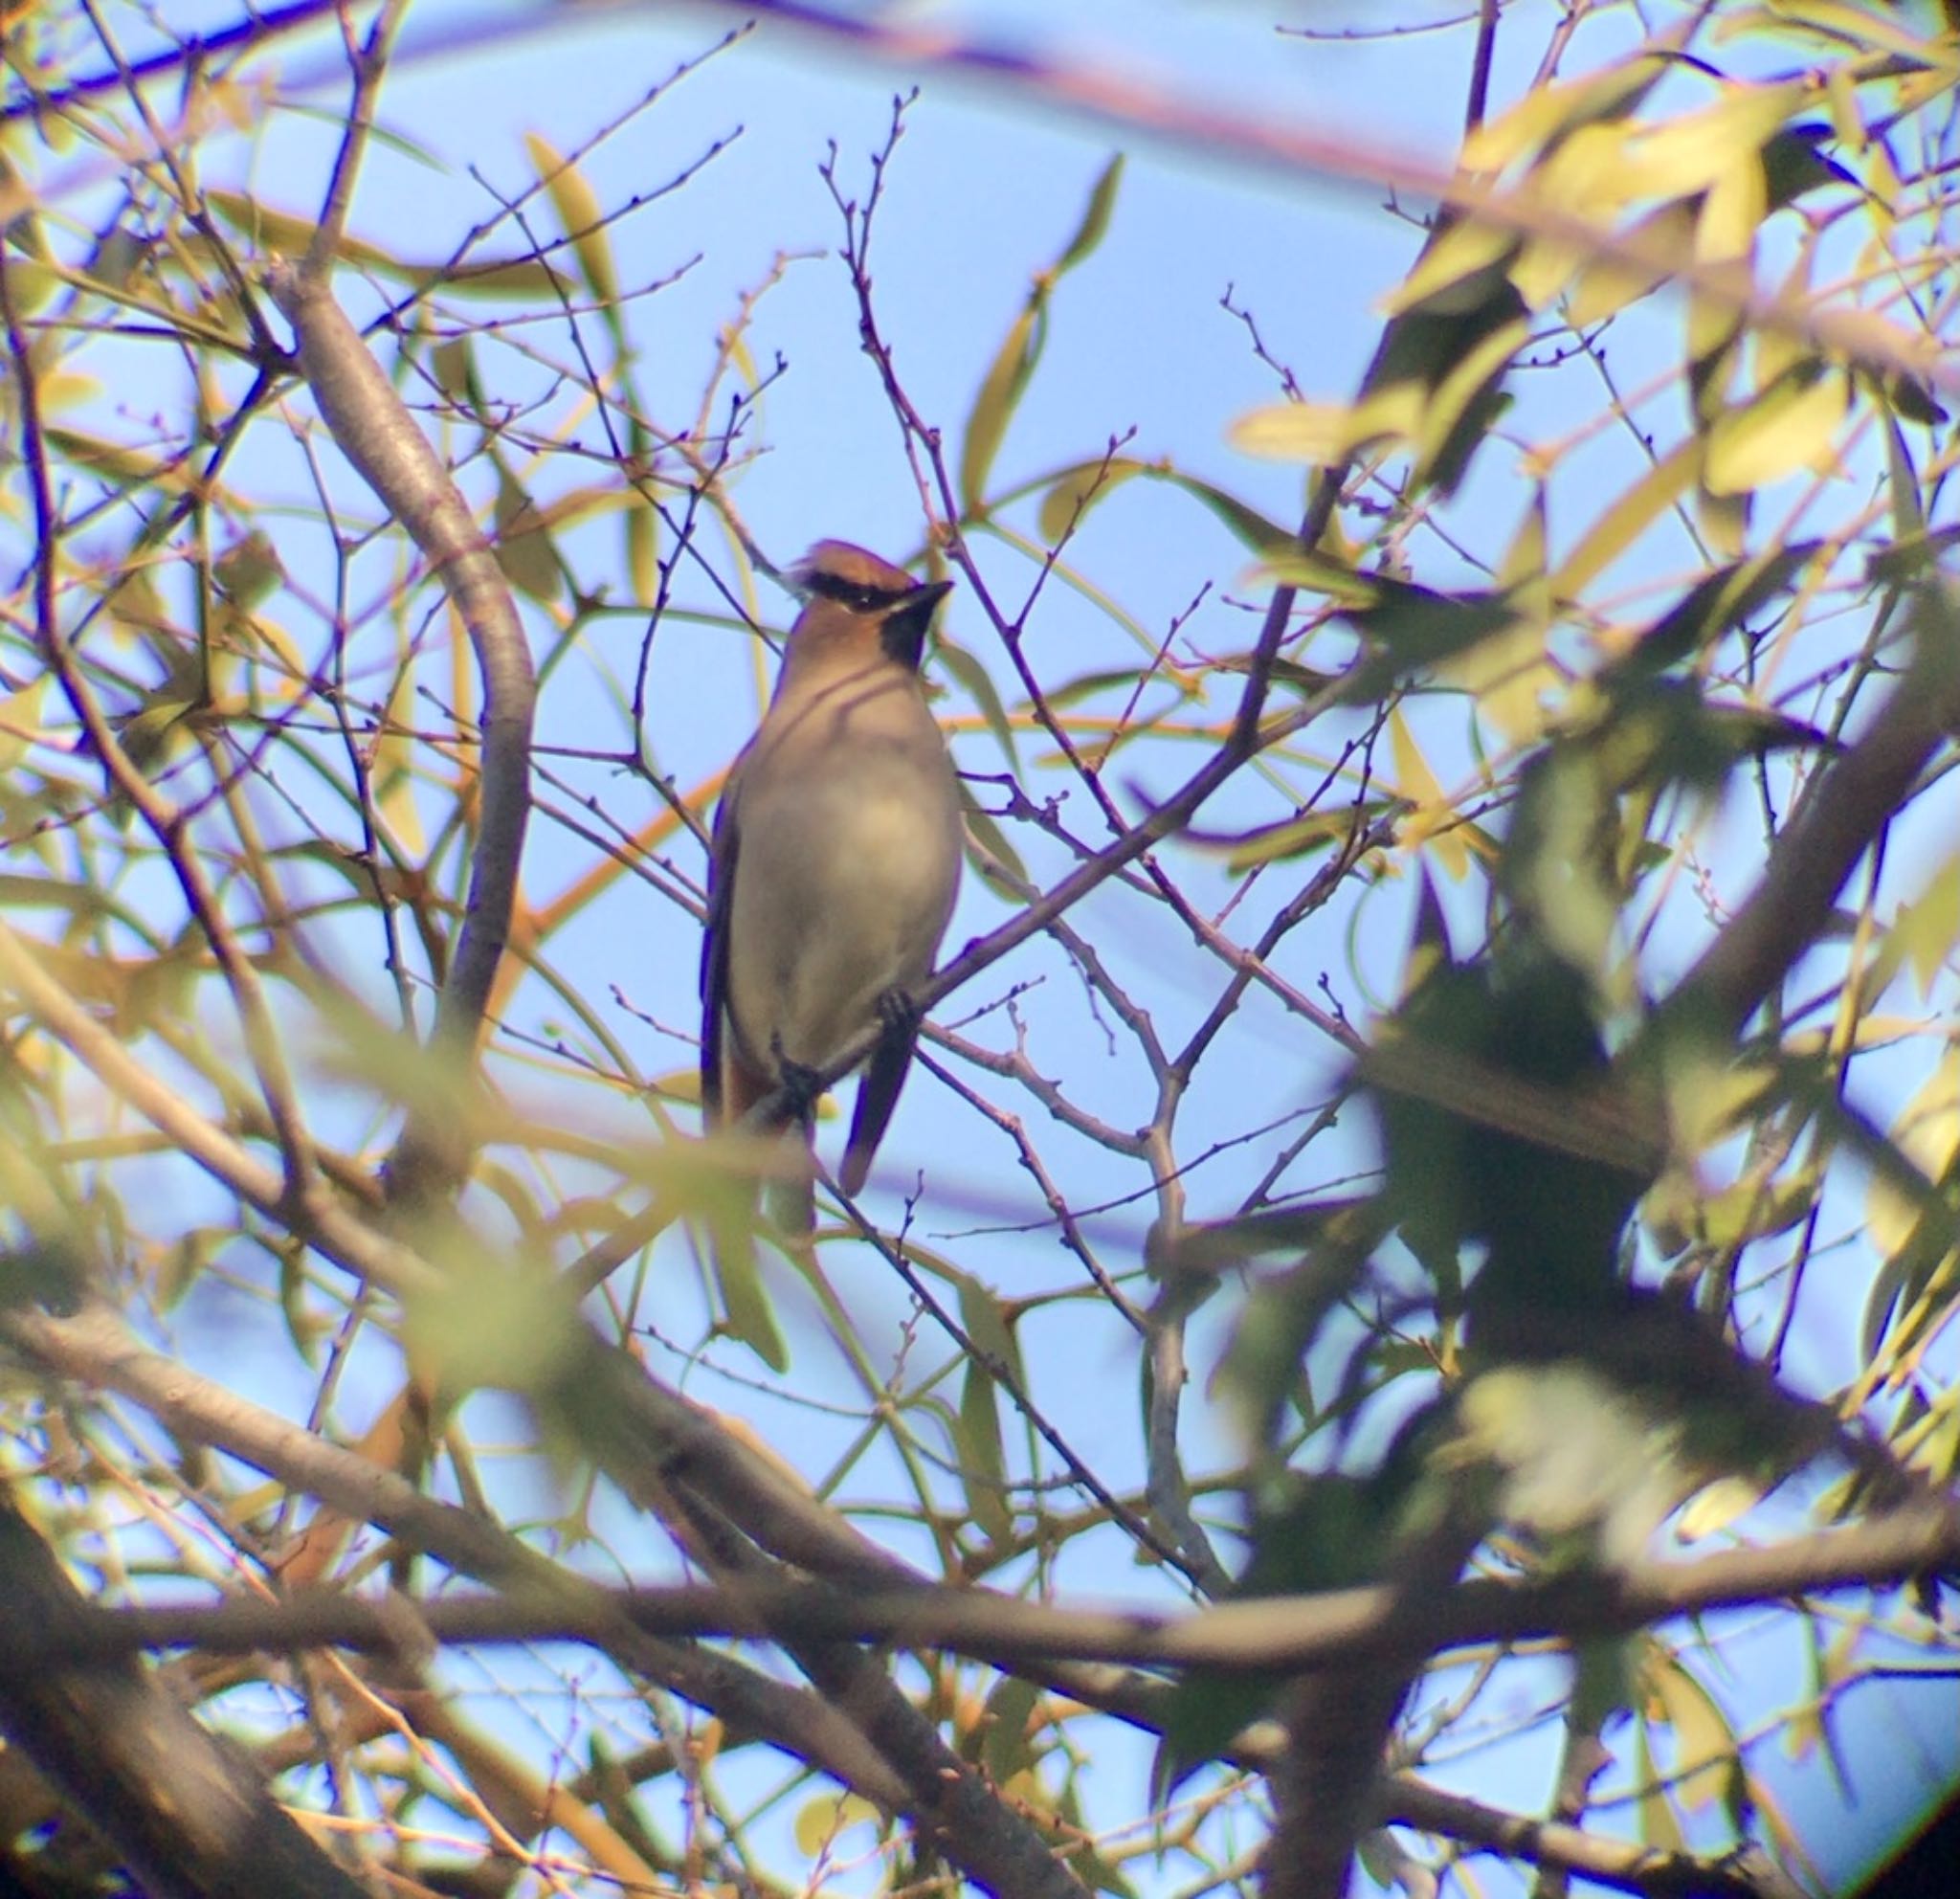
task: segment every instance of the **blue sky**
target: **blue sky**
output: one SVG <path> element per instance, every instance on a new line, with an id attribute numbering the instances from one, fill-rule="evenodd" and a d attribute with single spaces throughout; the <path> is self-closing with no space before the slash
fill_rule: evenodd
<path id="1" fill-rule="evenodd" d="M 765 29 L 689 77 L 580 163 L 607 208 L 660 187 L 717 142 L 741 134 L 682 189 L 617 220 L 610 235 L 624 286 L 681 277 L 628 308 L 641 385 L 657 417 L 686 421 L 725 322 L 787 255 L 746 336 L 757 362 L 785 361 L 751 427 L 756 454 L 731 490 L 747 528 L 777 563 L 831 534 L 909 557 L 924 533 L 918 492 L 858 331 L 835 208 L 818 169 L 834 141 L 842 189 L 860 199 L 907 74 Z M 1221 300 L 1229 290 L 1311 396 L 1349 392 L 1380 331 L 1376 301 L 1405 271 L 1419 235 L 1363 190 L 1245 171 L 1136 140 L 1106 241 L 1055 294 L 1047 356 L 995 466 L 1003 485 L 1094 456 L 1117 434 L 1287 521 L 1303 504 L 1302 471 L 1233 450 L 1227 426 L 1278 390 Z M 878 317 L 916 407 L 953 439 L 1034 273 L 1054 260 L 1112 150 L 1107 133 L 925 73 L 872 236 Z M 597 13 L 504 37 L 497 23 L 535 12 L 459 6 L 418 9 L 381 119 L 429 156 L 376 145 L 354 204 L 353 233 L 417 257 L 438 256 L 535 179 L 525 133 L 570 152 L 628 111 L 655 78 L 708 49 L 735 15 L 707 6 Z M 1348 45 L 1278 36 L 1261 9 L 1096 0 L 1066 11 L 1027 4 L 906 10 L 1088 62 L 1146 69 L 1177 87 L 1445 164 L 1458 140 L 1468 36 L 1458 31 Z M 924 1074 L 914 1078 L 880 1167 L 882 1213 L 924 1173 L 918 1234 L 1008 1296 L 1051 1290 L 1080 1272 L 1046 1232 L 972 1234 L 1039 1214 L 1009 1147 Z M 1246 554 L 1209 515 L 1168 487 L 1132 483 L 1094 513 L 1070 553 L 1155 638 L 1210 585 L 1184 634 L 1203 651 L 1245 646 L 1260 593 Z M 1339 1073 L 1338 1058 L 1255 994 L 1204 1068 L 1182 1128 L 1190 1156 L 1231 1142 L 1189 1175 L 1192 1218 L 1226 1214 Z M 690 1065 L 696 941 L 690 919 L 628 879 L 553 952 L 651 1078 Z M 653 651 L 646 752 L 685 790 L 720 769 L 753 722 L 767 669 L 709 586 L 683 575 L 679 598 L 701 615 L 663 626 Z M 1134 1339 L 1093 1305 L 1052 1307 L 1024 1332 L 1034 1381 L 1087 1463 L 1120 1482 L 1138 1468 Z M 953 1017 L 1030 982 L 1017 1005 L 1036 1065 L 1121 1126 L 1146 1118 L 1143 1078 L 1052 947 L 1035 944 L 943 1013 Z M 210 145 L 205 174 L 302 213 L 317 200 L 336 138 L 337 56 L 320 37 L 280 63 L 297 81 L 251 134 Z M 1162 909 L 1108 885 L 1078 918 L 1175 1044 L 1208 1011 L 1224 976 Z M 1358 1021 L 1394 992 L 1412 893 L 1404 879 L 1288 944 L 1277 966 L 1310 993 L 1322 980 Z M 640 657 L 644 615 L 600 617 L 546 690 L 540 737 L 563 747 L 629 748 L 617 702 Z M 1950 1758 L 1952 1694 L 1889 1682 L 1853 1697 L 1844 1721 L 1855 1757 L 1911 1729 L 1884 1793 L 1907 1803 Z M 1029 620 L 1030 654 L 1048 687 L 1134 659 L 1134 643 L 1107 615 L 1052 585 Z M 755 1417 L 818 1464 L 854 1436 L 853 1420 L 784 1407 L 747 1388 L 754 1363 L 726 1346 L 690 1372 L 697 1396 Z M 839 1247 L 833 1275 L 878 1358 L 899 1352 L 907 1300 L 872 1257 Z M 1513 456 L 1494 447 L 1459 506 L 1462 540 L 1501 549 L 1523 506 Z M 1518 1746 L 1464 1767 L 1471 1790 L 1529 1808 L 1543 1798 L 1551 1735 L 1540 1725 Z M 1858 1855 L 1815 1756 L 1805 1773 L 1764 1762 L 1821 1851 Z M 1042 1126 L 1077 1201 L 1136 1194 L 1142 1172 Z M 510 334 L 534 360 L 497 359 L 510 389 L 545 391 L 572 353 L 562 323 Z M 674 1246 L 660 1256 L 660 1329 L 691 1347 L 702 1317 L 693 1269 Z M 212 1297 L 179 1337 L 186 1352 L 231 1371 L 246 1316 Z M 586 846 L 548 821 L 533 832 L 526 889 L 547 895 L 578 874 Z M 1733 1664 L 1721 1688 L 1737 1708 L 1768 1709 L 1790 1692 L 1789 1655 L 1771 1641 L 1769 1661 Z M 566 768 L 630 830 L 657 809 L 643 782 L 594 763 Z M 1192 769 L 1192 748 L 1163 740 L 1116 776 L 1132 810 Z M 1555 10 L 1529 0 L 1512 11 L 1495 98 L 1516 90 Z M 1467 717 L 1449 702 L 1416 715 L 1440 777 L 1469 771 Z M 1126 1595 L 1147 1586 L 1106 1540 L 1061 1574 L 1070 1587 Z M 791 1318 L 799 1381 L 849 1397 L 808 1310 Z M 1369 1160 L 1365 1125 L 1353 1114 L 1296 1189 L 1336 1180 Z M 1630 323 L 1619 346 L 1636 370 L 1678 346 L 1678 310 Z M 1034 584 L 1030 561 L 1002 543 L 975 538 L 990 586 L 1015 601 Z M 240 479 L 304 503 L 311 496 L 298 458 L 269 447 Z M 1092 1222 L 1112 1261 L 1135 1261 L 1150 1212 L 1139 1201 Z M 1203 814 L 1219 830 L 1281 815 L 1281 791 L 1253 784 Z M 1229 887 L 1215 860 L 1175 846 L 1166 858 L 1191 891 L 1221 905 Z M 1231 1312 L 1221 1299 L 1193 1332 L 1193 1413 Z M 948 949 L 1000 921 L 1003 905 L 970 877 Z M 945 620 L 949 637 L 993 661 L 986 624 L 957 592 Z M 618 574 L 616 535 L 602 522 L 576 540 L 587 572 Z M 1557 392 L 1521 391 L 1518 433 L 1558 434 Z M 1139 1807 L 1142 1752 L 1129 1746 L 1102 1819 Z M 1630 588 L 1680 573 L 1683 548 L 1659 547 L 1628 569 Z M 976 775 L 1004 768 L 985 731 L 963 728 L 955 752 Z M 535 990 L 512 1011 L 517 1027 L 545 1034 L 563 1013 Z M 1553 545 L 1568 545 L 1591 518 L 1585 496 L 1553 513 Z M 1015 834 L 1041 882 L 1067 866 L 1063 853 Z M 1192 1417 L 1193 1463 L 1229 1456 L 1221 1431 Z M 1326 757 L 1354 726 L 1335 719 L 1302 741 L 1307 758 Z M 299 577 L 323 551 L 281 525 L 280 551 Z M 1911 1077 L 1880 1068 L 1875 1111 L 1905 1098 Z M 361 570 L 373 601 L 387 596 L 391 556 L 370 555 Z M 394 1368 L 380 1356 L 343 1400 L 387 1390 Z M 1234 921 L 1242 941 L 1276 900 L 1269 882 Z M 1612 15 L 1574 53 L 1581 63 L 1627 29 Z M 780 627 L 790 607 L 765 585 L 756 599 L 766 624 Z M 1097 834 L 1079 789 L 1061 809 L 1080 835 Z M 374 505 L 350 477 L 335 483 L 354 519 Z M 1817 1349 L 1820 1383 L 1835 1363 L 1830 1307 Z M 1880 1789 L 1860 1784 L 1859 1826 L 1876 1822 Z M 342 292 L 357 314 L 376 303 L 350 272 Z M 1061 773 L 1030 769 L 1031 789 L 1065 789 Z M 674 862 L 698 877 L 700 853 L 681 841 Z M 787 1273 L 775 1283 L 791 1316 L 802 1308 Z M 568 457 L 538 487 L 581 477 Z M 506 227 L 488 248 L 523 247 Z M 1031 532 L 1032 505 L 1005 517 Z"/>

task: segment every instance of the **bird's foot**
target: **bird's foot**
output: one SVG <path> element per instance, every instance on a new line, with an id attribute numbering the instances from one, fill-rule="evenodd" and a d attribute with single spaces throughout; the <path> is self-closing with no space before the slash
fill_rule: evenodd
<path id="1" fill-rule="evenodd" d="M 922 1018 L 922 1012 L 909 994 L 901 988 L 894 987 L 882 992 L 877 999 L 876 1009 L 880 1027 L 889 1038 L 902 1036 L 908 1039 L 916 1034 Z"/>
<path id="2" fill-rule="evenodd" d="M 778 1084 L 786 1095 L 789 1112 L 785 1119 L 807 1123 L 812 1119 L 815 1105 L 824 1090 L 819 1071 L 808 1065 L 784 1057 L 778 1047 L 776 1059 Z"/>

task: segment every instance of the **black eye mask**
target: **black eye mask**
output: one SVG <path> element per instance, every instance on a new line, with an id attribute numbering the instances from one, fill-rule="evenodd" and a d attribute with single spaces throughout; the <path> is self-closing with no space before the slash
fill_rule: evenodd
<path id="1" fill-rule="evenodd" d="M 860 613 L 872 614 L 897 605 L 915 590 L 910 587 L 899 589 L 882 589 L 821 571 L 807 570 L 800 578 L 807 591 Z"/>

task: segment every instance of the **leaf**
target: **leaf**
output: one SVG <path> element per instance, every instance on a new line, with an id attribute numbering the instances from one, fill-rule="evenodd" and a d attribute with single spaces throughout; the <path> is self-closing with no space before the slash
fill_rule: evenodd
<path id="1" fill-rule="evenodd" d="M 981 1762 L 994 1784 L 999 1785 L 1038 1764 L 1031 1731 L 1041 1692 L 1034 1684 L 1013 1676 L 1002 1676 L 989 1695 L 985 1708 Z"/>
<path id="2" fill-rule="evenodd" d="M 882 1816 L 877 1806 L 859 1795 L 845 1793 L 816 1797 L 805 1802 L 797 1811 L 792 1828 L 798 1851 L 807 1859 L 813 1859 L 831 1849 L 837 1836 L 850 1827 L 860 1824 L 882 1825 Z"/>
<path id="3" fill-rule="evenodd" d="M 1497 171 L 1578 127 L 1626 114 L 1672 69 L 1672 61 L 1657 56 L 1639 56 L 1577 79 L 1531 88 L 1513 106 L 1472 132 L 1463 143 L 1461 163 L 1468 170 Z"/>
<path id="4" fill-rule="evenodd" d="M 1516 622 L 1515 610 L 1502 594 L 1481 592 L 1454 595 L 1384 575 L 1363 576 L 1374 598 L 1367 605 L 1343 609 L 1344 614 L 1367 638 L 1382 647 L 1398 667 L 1413 668 L 1433 665 L 1510 629 Z"/>
<path id="5" fill-rule="evenodd" d="M 1923 1172 L 1928 1183 L 1940 1180 L 1960 1150 L 1960 1047 L 1949 1047 L 1901 1112 L 1891 1130 L 1895 1146 Z M 1875 1177 L 1866 1195 L 1866 1226 L 1872 1244 L 1884 1256 L 1890 1257 L 1904 1248 L 1917 1227 L 1924 1209 L 1920 1200 L 1903 1195 L 1890 1181 Z"/>
<path id="6" fill-rule="evenodd" d="M 1024 861 L 991 815 L 980 809 L 972 799 L 969 788 L 963 782 L 961 787 L 963 818 L 973 844 L 994 860 L 1000 873 L 1012 881 L 1003 892 L 1016 903 L 1026 902 L 1033 889 Z M 998 878 L 989 865 L 975 863 L 991 884 L 1000 887 Z"/>
<path id="7" fill-rule="evenodd" d="M 1667 279 L 1666 269 L 1636 265 L 1601 256 L 1582 263 L 1568 294 L 1565 308 L 1566 320 L 1576 329 L 1587 329 L 1646 296 Z M 1668 253 L 1683 263 L 1691 258 L 1695 213 L 1688 202 L 1677 201 L 1660 207 L 1628 228 L 1625 237 Z"/>
<path id="8" fill-rule="evenodd" d="M 1054 274 L 1058 277 L 1073 269 L 1094 253 L 1105 236 L 1113 212 L 1116 196 L 1125 166 L 1125 155 L 1119 151 L 1110 158 L 1092 189 L 1079 227 L 1054 266 Z"/>
<path id="9" fill-rule="evenodd" d="M 1398 841 L 1408 848 L 1429 841 L 1444 873 L 1460 882 L 1470 868 L 1468 847 L 1456 826 L 1458 815 L 1414 738 L 1400 706 L 1391 716 L 1390 724 L 1396 775 L 1400 792 L 1413 808 L 1398 829 Z"/>
<path id="10" fill-rule="evenodd" d="M 973 516 L 983 515 L 985 484 L 1013 415 L 1038 361 L 1044 290 L 1038 286 L 1009 330 L 982 382 L 965 425 L 959 472 L 959 489 L 963 510 Z"/>
<path id="11" fill-rule="evenodd" d="M 365 240 L 344 235 L 336 249 L 338 257 L 418 289 L 524 299 L 562 296 L 568 286 L 562 275 L 535 256 L 478 258 L 458 263 L 453 260 L 418 261 L 407 259 Z M 242 194 L 207 187 L 203 196 L 223 218 L 267 251 L 297 259 L 307 252 L 317 226 L 313 219 L 278 211 Z"/>
<path id="12" fill-rule="evenodd" d="M 525 133 L 525 144 L 530 159 L 578 262 L 582 279 L 618 341 L 617 278 L 602 207 L 594 191 L 576 165 L 563 158 L 542 135 Z"/>
<path id="13" fill-rule="evenodd" d="M 626 509 L 624 520 L 626 566 L 635 603 L 650 608 L 658 597 L 658 545 L 659 516 L 654 505 L 635 497 L 635 503 Z"/>
<path id="14" fill-rule="evenodd" d="M 1960 855 L 1953 856 L 1936 872 L 1922 894 L 1900 907 L 1889 931 L 1887 947 L 1911 968 L 1923 996 L 1930 998 L 1934 981 L 1946 960 L 1960 949 Z"/>
<path id="15" fill-rule="evenodd" d="M 1767 485 L 1802 467 L 1818 465 L 1827 458 L 1849 407 L 1849 378 L 1842 369 L 1812 362 L 1795 366 L 1741 409 L 1725 412 L 1710 429 L 1704 480 L 1709 492 L 1717 496 L 1740 495 Z"/>
<path id="16" fill-rule="evenodd" d="M 1147 471 L 1144 464 L 1131 458 L 1113 457 L 1080 464 L 1056 479 L 1041 502 L 1036 523 L 1042 542 L 1051 548 L 1063 541 L 1086 513 L 1125 481 Z"/>
<path id="17" fill-rule="evenodd" d="M 264 529 L 255 528 L 222 553 L 214 564 L 213 576 L 219 590 L 232 604 L 247 612 L 266 599 L 286 578 L 274 541 Z"/>
<path id="18" fill-rule="evenodd" d="M 989 673 L 977 658 L 943 634 L 936 639 L 935 656 L 972 700 L 1012 771 L 1020 771 L 1014 729 Z"/>
<path id="19" fill-rule="evenodd" d="M 1346 804 L 1307 812 L 1276 823 L 1236 834 L 1187 831 L 1186 840 L 1201 847 L 1227 851 L 1227 870 L 1236 877 L 1262 864 L 1299 859 L 1353 837 L 1392 806 L 1391 799 L 1375 796 L 1357 806 Z"/>
<path id="20" fill-rule="evenodd" d="M 498 461 L 499 487 L 494 516 L 497 532 L 495 553 L 499 566 L 511 585 L 532 599 L 547 605 L 556 600 L 562 590 L 564 573 L 543 516 L 515 478 Z"/>
<path id="21" fill-rule="evenodd" d="M 1805 101 L 1806 83 L 1793 81 L 1772 84 L 1733 87 L 1709 105 L 1640 130 L 1624 147 L 1630 196 L 1671 199 L 1715 189 L 1746 166 L 1760 169 L 1760 154 L 1773 134 Z"/>
<path id="22" fill-rule="evenodd" d="M 717 1231 L 717 1243 L 712 1250 L 713 1270 L 722 1301 L 726 1333 L 748 1347 L 772 1371 L 780 1374 L 789 1370 L 789 1352 L 763 1282 L 752 1228 L 730 1243 L 726 1232 Z"/>
<path id="23" fill-rule="evenodd" d="M 1653 466 L 1594 523 L 1549 579 L 1549 590 L 1556 599 L 1575 599 L 1700 479 L 1705 449 L 1701 437 L 1691 437 Z"/>
<path id="24" fill-rule="evenodd" d="M 963 1275 L 957 1286 L 963 1328 L 973 1348 L 963 1380 L 958 1433 L 963 1476 L 970 1517 L 992 1541 L 1004 1543 L 1013 1535 L 1013 1516 L 1007 1502 L 1007 1468 L 1000 1429 L 995 1367 L 1020 1383 L 1019 1351 L 997 1299 L 976 1281 Z"/>
<path id="25" fill-rule="evenodd" d="M 1772 547 L 1751 560 L 1721 568 L 1700 582 L 1671 610 L 1641 632 L 1627 651 L 1599 676 L 1608 691 L 1619 691 L 1622 682 L 1652 677 L 1703 652 L 1734 626 L 1744 624 L 1780 593 L 1817 551 L 1818 543 L 1807 542 Z"/>
<path id="26" fill-rule="evenodd" d="M 1244 453 L 1272 458 L 1300 461 L 1316 466 L 1332 466 L 1364 448 L 1385 441 L 1406 439 L 1416 426 L 1420 413 L 1418 392 L 1409 385 L 1383 390 L 1353 404 L 1292 402 L 1259 408 L 1237 419 L 1228 432 L 1228 439 Z"/>
<path id="27" fill-rule="evenodd" d="M 30 747 L 43 737 L 41 706 L 51 675 L 44 673 L 17 691 L 0 696 L 0 773 L 11 772 L 21 764 Z"/>
<path id="28" fill-rule="evenodd" d="M 1743 1772 L 1734 1730 L 1707 1691 L 1684 1667 L 1650 1649 L 1646 1673 L 1648 1690 L 1659 1704 L 1660 1718 L 1673 1731 L 1677 1757 L 1675 1796 L 1688 1812 L 1697 1812 L 1727 1797 L 1732 1780 Z"/>

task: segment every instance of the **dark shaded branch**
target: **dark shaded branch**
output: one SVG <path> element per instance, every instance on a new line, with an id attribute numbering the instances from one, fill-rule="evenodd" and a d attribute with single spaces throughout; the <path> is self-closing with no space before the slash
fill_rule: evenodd
<path id="1" fill-rule="evenodd" d="M 205 1730 L 164 1686 L 130 1656 L 67 1661 L 68 1632 L 102 1613 L 89 1604 L 12 1500 L 11 1486 L 0 1483 L 0 1592 L 10 1643 L 39 1650 L 38 1663 L 0 1671 L 0 1728 L 114 1844 L 147 1891 L 164 1899 L 258 1899 L 270 1890 L 296 1899 L 368 1899 L 364 1887 L 325 1855 L 274 1799 L 251 1768 Z"/>
<path id="2" fill-rule="evenodd" d="M 1960 1567 L 1960 1503 L 1939 1509 L 1917 1507 L 1856 1525 L 1679 1563 L 1647 1564 L 1622 1575 L 1580 1574 L 1538 1583 L 1466 1582 L 1398 1610 L 1389 1586 L 1238 1600 L 1192 1612 L 1049 1606 L 973 1588 L 916 1583 L 894 1558 L 884 1583 L 845 1589 L 759 1571 L 720 1584 L 475 1596 L 452 1592 L 425 1601 L 378 1603 L 323 1590 L 283 1600 L 90 1610 L 68 1633 L 74 1655 L 95 1659 L 149 1647 L 191 1647 L 218 1654 L 328 1645 L 381 1651 L 400 1645 L 405 1608 L 435 1641 L 468 1644 L 570 1639 L 603 1643 L 622 1621 L 649 1634 L 780 1641 L 849 1641 L 962 1653 L 1022 1671 L 1063 1661 L 1250 1674 L 1338 1670 L 1357 1661 L 1392 1662 L 1465 1646 L 1621 1634 L 1683 1615 L 1902 1585 L 1931 1570 Z M 421 1497 L 398 1478 L 274 1419 L 308 1446 L 296 1460 L 254 1448 L 251 1434 L 218 1429 L 200 1410 L 189 1432 L 351 1509 L 367 1487 L 369 1516 L 467 1573 L 509 1580 L 514 1542 L 464 1512 Z M 176 1429 L 188 1420 L 124 1364 L 115 1382 Z M 0 1328 L 17 1345 L 81 1323 L 11 1316 Z M 41 1645 L 0 1625 L 0 1667 L 29 1667 Z M 1147 1706 L 1090 1692 L 1082 1696 L 1148 1727 L 1157 1725 Z M 195 1376 L 131 1343 L 123 1355 L 151 1361 L 156 1378 Z M 544 1558 L 523 1553 L 541 1580 L 563 1579 Z M 352 1480 L 319 1463 L 353 1465 Z"/>

